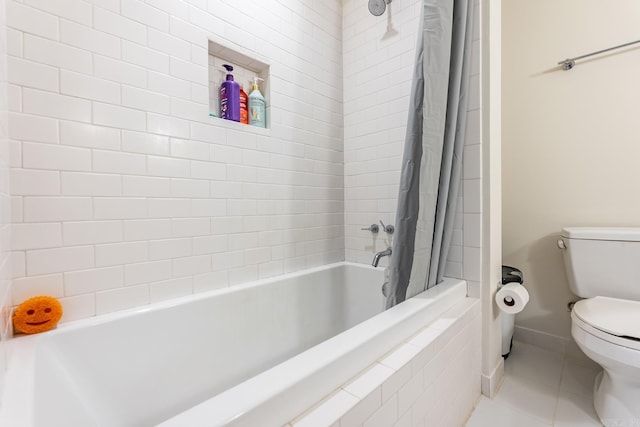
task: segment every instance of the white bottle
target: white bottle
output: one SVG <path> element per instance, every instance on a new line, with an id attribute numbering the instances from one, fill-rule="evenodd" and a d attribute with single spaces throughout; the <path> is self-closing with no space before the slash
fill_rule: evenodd
<path id="1" fill-rule="evenodd" d="M 263 79 L 255 76 L 253 79 L 252 91 L 248 97 L 248 102 L 249 124 L 252 125 L 265 128 L 266 126 L 266 101 L 259 89 L 258 81 Z"/>

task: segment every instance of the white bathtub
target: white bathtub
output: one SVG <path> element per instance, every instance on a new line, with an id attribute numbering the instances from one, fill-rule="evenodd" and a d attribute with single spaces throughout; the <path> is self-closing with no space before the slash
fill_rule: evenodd
<path id="1" fill-rule="evenodd" d="M 36 336 L 20 337 L 9 342 L 9 364 L 0 414 L 0 426 L 22 427 L 161 426 L 169 427 L 237 425 L 242 426 L 282 426 L 434 319 L 466 295 L 466 283 L 448 279 L 437 287 L 384 312 L 381 291 L 383 270 L 357 264 L 339 263 L 272 279 L 156 304 L 140 309 L 106 315 L 62 325 L 56 330 Z"/>

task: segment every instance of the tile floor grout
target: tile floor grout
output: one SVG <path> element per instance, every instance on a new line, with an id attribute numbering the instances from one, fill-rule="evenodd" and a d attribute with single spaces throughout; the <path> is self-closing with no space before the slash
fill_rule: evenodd
<path id="1" fill-rule="evenodd" d="M 505 374 L 503 382 L 496 396 L 492 400 L 482 396 L 474 411 L 466 424 L 466 427 L 540 427 L 581 427 L 602 426 L 593 408 L 592 397 L 593 382 L 597 373 L 601 370 L 599 366 L 587 359 L 579 360 L 570 356 L 554 352 L 522 342 L 515 342 L 510 356 L 505 361 Z"/>

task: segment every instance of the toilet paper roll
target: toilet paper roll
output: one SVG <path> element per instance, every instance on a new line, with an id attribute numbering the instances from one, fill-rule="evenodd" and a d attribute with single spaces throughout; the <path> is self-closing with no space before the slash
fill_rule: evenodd
<path id="1" fill-rule="evenodd" d="M 508 314 L 515 314 L 521 312 L 529 301 L 529 295 L 525 287 L 517 283 L 510 283 L 503 286 L 496 294 L 496 302 L 500 310 Z"/>

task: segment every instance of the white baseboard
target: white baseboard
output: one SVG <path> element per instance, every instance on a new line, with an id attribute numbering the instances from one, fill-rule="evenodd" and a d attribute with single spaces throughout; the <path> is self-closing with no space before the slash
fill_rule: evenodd
<path id="1" fill-rule="evenodd" d="M 482 374 L 481 381 L 481 393 L 487 397 L 491 398 L 495 397 L 504 377 L 504 359 L 500 357 L 497 365 L 494 369 L 493 372 L 489 375 Z"/>

